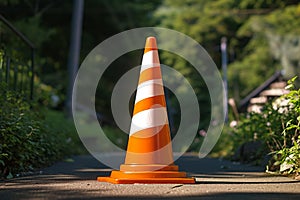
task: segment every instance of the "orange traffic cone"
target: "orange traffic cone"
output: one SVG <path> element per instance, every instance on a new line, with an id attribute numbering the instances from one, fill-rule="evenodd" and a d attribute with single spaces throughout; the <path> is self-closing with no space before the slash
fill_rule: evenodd
<path id="1" fill-rule="evenodd" d="M 157 46 L 155 37 L 147 37 L 142 63 L 132 119 L 128 144 L 126 155 L 125 164 L 120 165 L 120 171 L 112 171 L 110 177 L 98 177 L 97 181 L 108 182 L 119 184 L 144 183 L 195 183 L 194 178 L 187 178 L 185 172 L 179 172 L 177 167 L 173 162 L 172 147 L 165 99 L 161 72 Z"/>

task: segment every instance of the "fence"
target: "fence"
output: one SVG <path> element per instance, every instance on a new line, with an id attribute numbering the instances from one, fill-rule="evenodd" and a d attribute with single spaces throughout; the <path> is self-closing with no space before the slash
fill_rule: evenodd
<path id="1" fill-rule="evenodd" d="M 25 98 L 33 99 L 34 87 L 34 71 L 35 47 L 32 42 L 19 31 L 6 19 L 0 14 L 0 82 L 5 82 L 10 90 L 14 90 L 23 94 Z"/>

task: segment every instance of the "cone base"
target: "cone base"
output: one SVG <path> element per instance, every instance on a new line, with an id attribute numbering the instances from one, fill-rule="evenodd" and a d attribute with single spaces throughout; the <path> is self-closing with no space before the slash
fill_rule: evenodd
<path id="1" fill-rule="evenodd" d="M 179 169 L 177 165 L 172 165 L 148 164 L 122 164 L 120 167 L 120 171 L 136 172 L 141 171 L 174 171 L 178 171 Z"/>
<path id="2" fill-rule="evenodd" d="M 158 184 L 168 184 L 166 183 L 173 184 L 192 184 L 196 183 L 194 178 L 187 178 L 185 172 L 165 171 L 156 171 L 150 172 L 152 171 L 138 172 L 132 172 L 116 171 L 112 171 L 110 177 L 99 177 L 98 176 L 97 181 L 102 182 L 107 182 L 115 184 L 131 184 L 136 183 L 153 184 L 157 183 Z"/>

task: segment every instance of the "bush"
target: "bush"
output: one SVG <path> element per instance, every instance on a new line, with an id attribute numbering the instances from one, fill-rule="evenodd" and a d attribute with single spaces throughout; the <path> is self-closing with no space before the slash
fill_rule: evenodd
<path id="1" fill-rule="evenodd" d="M 23 100 L 21 96 L 14 92 L 8 90 L 4 84 L 0 84 L 0 89 L 1 93 L 0 100 L 0 149 L 0 178 L 8 178 L 20 172 L 24 172 L 36 168 L 48 165 L 55 161 L 73 153 L 77 153 L 74 149 L 76 150 L 78 145 L 78 139 L 75 130 L 70 129 L 66 129 L 67 123 L 63 123 L 67 120 L 58 122 L 55 126 L 54 123 L 49 123 L 49 117 L 47 118 L 45 114 L 46 109 L 31 104 Z M 58 127 L 63 126 L 62 129 Z"/>
<path id="2" fill-rule="evenodd" d="M 272 156 L 267 167 L 267 171 L 274 171 L 286 174 L 293 174 L 298 175 L 300 166 L 300 140 L 299 136 L 300 130 L 300 89 L 295 89 L 293 83 L 295 78 L 287 82 L 288 84 L 287 88 L 290 89 L 289 94 L 284 95 L 277 99 L 273 102 L 265 106 L 261 113 L 249 113 L 241 119 L 237 127 L 232 130 L 233 134 L 234 146 L 236 148 L 248 142 L 260 141 L 262 143 L 261 148 L 256 150 L 256 155 L 252 155 L 256 160 L 258 159 L 262 160 L 266 157 L 266 153 Z"/>

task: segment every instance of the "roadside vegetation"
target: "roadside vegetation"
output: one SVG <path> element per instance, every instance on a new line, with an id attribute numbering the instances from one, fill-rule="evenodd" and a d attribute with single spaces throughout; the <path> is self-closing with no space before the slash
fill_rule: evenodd
<path id="1" fill-rule="evenodd" d="M 11 178 L 30 171 L 33 171 L 39 168 L 47 166 L 52 163 L 72 155 L 84 152 L 80 141 L 77 135 L 74 125 L 70 120 L 66 119 L 63 113 L 52 110 L 42 105 L 24 100 L 22 95 L 10 90 L 8 90 L 6 84 L 1 84 L 0 89 L 1 94 L 0 97 L 0 141 L 0 179 L 5 178 Z"/>
<path id="2" fill-rule="evenodd" d="M 231 128 L 227 126 L 224 130 L 219 142 L 212 155 L 219 156 L 223 156 L 233 160 L 260 165 L 266 165 L 266 172 L 294 176 L 299 176 L 300 172 L 300 89 L 295 88 L 294 82 L 295 78 L 289 80 L 286 88 L 290 90 L 290 92 L 276 99 L 265 106 L 261 113 L 247 113 L 242 116 L 236 126 Z"/>

